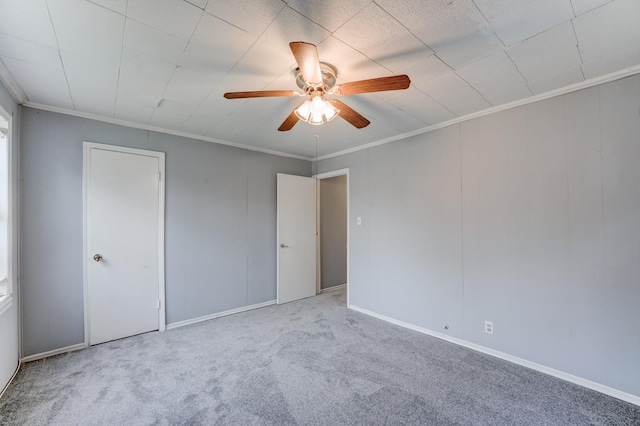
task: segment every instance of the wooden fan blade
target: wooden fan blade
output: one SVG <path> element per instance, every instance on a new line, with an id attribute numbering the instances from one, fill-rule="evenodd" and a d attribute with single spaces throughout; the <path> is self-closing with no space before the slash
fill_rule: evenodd
<path id="1" fill-rule="evenodd" d="M 358 129 L 363 128 L 369 125 L 370 121 L 360 114 L 342 102 L 338 100 L 333 99 L 328 101 L 341 111 L 338 115 Z"/>
<path id="2" fill-rule="evenodd" d="M 288 97 L 297 95 L 298 93 L 294 91 L 288 90 L 271 90 L 267 91 L 257 91 L 235 92 L 228 92 L 223 94 L 224 98 L 229 99 L 256 98 L 263 97 Z"/>
<path id="3" fill-rule="evenodd" d="M 309 84 L 322 84 L 323 82 L 318 54 L 316 46 L 310 43 L 303 42 L 291 42 L 289 45 L 298 65 L 304 81 Z"/>
<path id="4" fill-rule="evenodd" d="M 294 109 L 284 121 L 277 130 L 280 131 L 286 131 L 291 130 L 298 121 L 299 119 L 297 115 L 295 114 L 295 110 L 302 105 L 302 103 L 295 107 Z"/>
<path id="5" fill-rule="evenodd" d="M 399 75 L 395 76 L 383 77 L 345 83 L 338 85 L 334 90 L 335 93 L 343 95 L 350 95 L 354 94 L 374 92 L 407 89 L 410 84 L 410 78 L 406 75 Z"/>

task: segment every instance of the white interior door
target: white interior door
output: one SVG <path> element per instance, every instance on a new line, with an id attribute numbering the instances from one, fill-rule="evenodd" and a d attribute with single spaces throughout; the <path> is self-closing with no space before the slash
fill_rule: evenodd
<path id="1" fill-rule="evenodd" d="M 88 340 L 91 345 L 159 329 L 160 318 L 161 258 L 160 208 L 161 204 L 161 168 L 164 164 L 164 154 L 145 155 L 144 151 L 130 150 L 123 152 L 93 144 L 85 146 L 86 260 L 86 281 L 89 334 Z"/>
<path id="2" fill-rule="evenodd" d="M 312 178 L 282 174 L 277 174 L 277 239 L 278 243 L 277 254 L 277 303 L 280 304 L 316 295 L 316 179 Z"/>

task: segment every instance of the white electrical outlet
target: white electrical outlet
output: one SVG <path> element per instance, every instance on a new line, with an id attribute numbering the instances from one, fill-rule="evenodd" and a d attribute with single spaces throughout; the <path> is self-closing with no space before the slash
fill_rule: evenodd
<path id="1" fill-rule="evenodd" d="M 485 332 L 489 334 L 493 334 L 493 322 L 489 321 L 485 321 Z"/>
<path id="2" fill-rule="evenodd" d="M 362 223 L 362 219 L 361 217 L 357 217 L 357 224 L 359 227 Z"/>

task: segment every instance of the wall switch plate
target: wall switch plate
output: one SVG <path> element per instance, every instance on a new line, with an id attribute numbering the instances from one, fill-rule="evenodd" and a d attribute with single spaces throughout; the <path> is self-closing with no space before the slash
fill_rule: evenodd
<path id="1" fill-rule="evenodd" d="M 357 217 L 357 224 L 358 226 L 362 225 L 362 219 L 361 217 Z"/>
<path id="2" fill-rule="evenodd" d="M 493 322 L 489 321 L 485 321 L 485 332 L 489 334 L 493 334 Z"/>

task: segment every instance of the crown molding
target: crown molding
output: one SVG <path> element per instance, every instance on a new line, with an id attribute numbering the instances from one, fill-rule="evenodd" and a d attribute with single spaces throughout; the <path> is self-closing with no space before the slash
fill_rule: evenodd
<path id="1" fill-rule="evenodd" d="M 493 107 L 460 117 L 430 126 L 377 141 L 334 153 L 314 158 L 313 161 L 318 161 L 332 158 L 359 151 L 382 145 L 421 134 L 428 133 L 446 127 L 463 122 L 495 113 L 501 111 L 541 101 L 617 80 L 640 73 L 640 65 L 636 65 L 622 70 L 580 82 L 574 84 L 519 100 Z"/>
<path id="2" fill-rule="evenodd" d="M 19 104 L 25 104 L 28 100 L 27 96 L 22 89 L 17 83 L 13 76 L 0 59 L 0 80 L 8 90 L 14 100 Z"/>
<path id="3" fill-rule="evenodd" d="M 204 136 L 196 135 L 190 133 L 167 129 L 155 126 L 131 122 L 126 120 L 73 110 L 27 101 L 24 106 L 45 111 L 53 112 L 77 117 L 84 118 L 117 125 L 181 137 L 209 142 L 272 155 L 309 161 L 313 160 L 312 158 L 258 147 L 223 140 Z"/>

